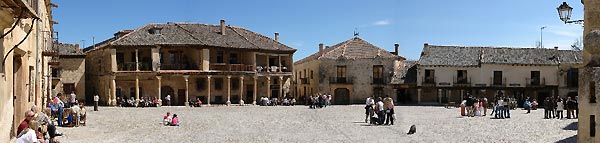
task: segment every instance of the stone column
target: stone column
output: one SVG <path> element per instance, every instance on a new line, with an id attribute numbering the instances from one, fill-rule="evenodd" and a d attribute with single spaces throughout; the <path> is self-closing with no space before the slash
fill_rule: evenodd
<path id="1" fill-rule="evenodd" d="M 188 103 L 189 99 L 189 76 L 191 75 L 184 75 L 183 78 L 184 76 L 185 84 L 185 99 L 184 104 L 187 108 L 189 105 L 189 101 Z"/>
<path id="2" fill-rule="evenodd" d="M 159 71 L 160 69 L 159 64 L 160 66 L 160 46 L 157 46 L 151 49 L 152 66 L 152 70 L 155 71 Z"/>
<path id="3" fill-rule="evenodd" d="M 163 104 L 162 103 L 161 90 L 162 85 L 160 84 L 162 84 L 161 81 L 162 76 L 158 75 L 160 76 L 156 76 L 156 77 L 158 81 L 158 88 L 157 86 L 158 91 L 157 94 L 158 92 L 158 97 L 159 105 Z"/>
<path id="4" fill-rule="evenodd" d="M 135 61 L 136 59 L 135 63 L 136 71 L 140 71 L 139 66 L 139 53 L 137 47 L 135 50 Z"/>
<path id="5" fill-rule="evenodd" d="M 110 49 L 111 63 L 111 71 L 115 72 L 115 70 L 116 72 L 118 68 L 117 67 L 116 53 L 116 49 L 112 48 Z"/>
<path id="6" fill-rule="evenodd" d="M 267 84 L 266 89 L 267 87 L 266 93 L 267 91 L 267 96 L 270 100 L 271 96 L 270 81 L 271 77 L 269 76 L 265 77 L 267 78 Z"/>
<path id="7" fill-rule="evenodd" d="M 422 89 L 420 88 L 418 89 L 416 90 L 418 90 L 417 97 L 417 103 L 420 104 L 421 103 L 421 99 Z"/>
<path id="8" fill-rule="evenodd" d="M 111 79 L 111 94 L 110 105 L 114 106 L 117 105 L 116 96 L 116 80 L 115 82 L 116 77 L 114 76 L 112 76 Z"/>
<path id="9" fill-rule="evenodd" d="M 447 97 L 448 101 L 450 102 L 452 98 L 451 99 L 452 93 L 451 95 L 452 91 L 453 90 L 448 90 Z"/>
<path id="10" fill-rule="evenodd" d="M 209 75 L 207 77 L 207 84 L 208 82 L 207 87 L 207 106 L 210 106 L 211 98 L 211 83 L 212 85 L 211 81 L 211 77 L 213 76 Z"/>
<path id="11" fill-rule="evenodd" d="M 205 71 L 209 71 L 210 69 L 210 53 L 209 49 L 202 49 L 202 70 Z"/>
<path id="12" fill-rule="evenodd" d="M 600 112 L 598 102 L 598 81 L 600 81 L 600 57 L 600 1 L 596 0 L 584 0 L 584 25 L 583 42 L 584 46 L 583 53 L 583 67 L 579 69 L 579 80 L 578 95 L 579 101 L 578 130 L 578 142 L 600 142 L 600 137 L 598 129 Z M 591 133 L 593 129 L 596 133 Z"/>
<path id="13" fill-rule="evenodd" d="M 139 92 L 140 94 L 139 87 L 139 77 L 140 76 L 136 75 L 135 86 L 135 93 L 136 105 L 138 105 L 140 98 Z"/>
<path id="14" fill-rule="evenodd" d="M 282 72 L 281 58 L 280 54 L 279 56 L 278 54 L 278 71 L 281 72 Z M 280 79 L 281 79 L 281 78 L 280 77 Z"/>
<path id="15" fill-rule="evenodd" d="M 244 104 L 243 96 L 244 98 L 243 94 L 244 90 L 244 77 L 242 76 L 240 76 L 240 86 L 239 88 L 240 94 L 239 93 L 240 100 L 239 102 L 241 106 L 242 105 Z"/>
<path id="16" fill-rule="evenodd" d="M 230 99 L 231 93 L 231 76 L 227 76 L 227 100 L 226 104 L 228 107 L 231 103 Z"/>
<path id="17" fill-rule="evenodd" d="M 279 91 L 280 97 L 278 98 L 283 98 L 284 97 L 283 92 L 283 76 L 279 76 Z"/>
<path id="18" fill-rule="evenodd" d="M 438 101 L 441 105 L 442 101 L 442 89 L 437 89 L 437 91 L 438 95 L 437 93 L 438 99 Z"/>
<path id="19" fill-rule="evenodd" d="M 257 84 L 258 76 L 254 76 L 254 86 L 253 93 L 253 97 L 252 101 L 253 100 L 252 104 L 255 105 L 256 105 L 257 91 Z"/>

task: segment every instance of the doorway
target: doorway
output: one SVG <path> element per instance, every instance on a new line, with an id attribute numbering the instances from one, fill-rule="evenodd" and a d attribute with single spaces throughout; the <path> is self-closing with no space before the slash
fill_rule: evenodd
<path id="1" fill-rule="evenodd" d="M 166 98 L 168 94 L 169 95 L 171 96 L 171 101 L 172 99 L 171 103 L 174 104 L 173 99 L 174 101 L 174 91 L 171 87 L 167 86 L 162 86 L 161 89 L 161 96 L 163 99 L 162 98 L 163 104 L 161 105 L 168 105 L 167 102 L 168 101 L 164 98 Z"/>
<path id="2" fill-rule="evenodd" d="M 176 97 L 175 101 L 175 105 L 182 106 L 186 104 L 184 103 L 188 101 L 185 98 L 186 90 L 184 89 L 178 89 L 177 99 Z"/>
<path id="3" fill-rule="evenodd" d="M 334 94 L 333 101 L 334 99 L 334 104 L 343 105 L 349 104 L 350 103 L 349 96 L 349 90 L 346 88 L 338 88 L 334 90 Z"/>

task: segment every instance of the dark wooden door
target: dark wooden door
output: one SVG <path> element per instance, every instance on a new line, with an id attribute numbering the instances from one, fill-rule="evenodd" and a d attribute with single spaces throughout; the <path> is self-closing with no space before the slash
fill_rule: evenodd
<path id="1" fill-rule="evenodd" d="M 185 98 L 185 89 L 179 89 L 178 92 L 177 97 L 175 101 L 175 105 L 179 105 L 180 106 L 185 105 L 185 102 L 187 102 Z"/>
<path id="2" fill-rule="evenodd" d="M 338 88 L 334 91 L 335 93 L 333 99 L 334 100 L 334 104 L 349 104 L 349 90 L 346 88 Z"/>

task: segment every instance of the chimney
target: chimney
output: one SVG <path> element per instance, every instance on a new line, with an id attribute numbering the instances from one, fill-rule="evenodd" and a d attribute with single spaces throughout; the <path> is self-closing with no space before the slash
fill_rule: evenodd
<path id="1" fill-rule="evenodd" d="M 424 53 L 425 55 L 428 54 L 428 47 L 429 47 L 428 43 L 424 43 L 424 47 L 422 52 L 422 56 Z"/>
<path id="2" fill-rule="evenodd" d="M 322 52 L 323 48 L 323 43 L 320 43 L 319 46 L 319 52 Z"/>
<path id="3" fill-rule="evenodd" d="M 222 19 L 220 21 L 221 32 L 220 30 L 221 34 L 221 35 L 225 35 L 225 21 L 226 20 Z"/>
<path id="4" fill-rule="evenodd" d="M 395 55 L 399 55 L 399 50 L 398 52 L 399 44 L 397 43 L 394 44 L 395 49 L 394 53 Z"/>
<path id="5" fill-rule="evenodd" d="M 557 50 L 558 50 L 558 46 L 555 46 L 554 49 Z"/>
<path id="6" fill-rule="evenodd" d="M 275 34 L 275 41 L 279 42 L 279 33 L 277 32 L 273 33 Z"/>

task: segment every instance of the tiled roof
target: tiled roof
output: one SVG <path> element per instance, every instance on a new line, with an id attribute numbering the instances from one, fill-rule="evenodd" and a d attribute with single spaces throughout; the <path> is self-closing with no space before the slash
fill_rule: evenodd
<path id="1" fill-rule="evenodd" d="M 252 49 L 273 50 L 291 52 L 295 52 L 296 49 L 289 47 L 263 35 L 241 28 L 230 26 L 226 26 L 225 30 L 225 34 L 221 34 L 220 25 L 213 25 L 189 23 L 169 23 L 165 24 L 149 24 L 134 30 L 131 32 L 109 43 L 110 45 L 127 46 L 142 46 L 165 45 L 198 45 L 219 47 L 232 48 Z M 151 30 L 160 29 L 160 34 L 153 34 Z"/>
<path id="2" fill-rule="evenodd" d="M 419 65 L 430 66 L 478 66 L 479 64 L 481 49 L 480 47 L 470 47 L 448 46 L 435 46 L 429 45 L 424 48 L 420 58 L 418 62 Z"/>
<path id="3" fill-rule="evenodd" d="M 481 64 L 514 64 L 537 65 L 557 65 L 560 63 L 582 63 L 582 55 L 581 51 L 548 49 L 540 48 L 518 48 L 496 47 L 474 47 L 452 46 L 442 46 L 426 45 L 424 48 L 418 64 L 426 66 L 478 66 Z"/>
<path id="4" fill-rule="evenodd" d="M 395 55 L 386 50 L 385 50 L 373 45 L 366 41 L 358 37 L 353 38 L 348 40 L 334 45 L 328 48 L 324 48 L 323 51 L 315 53 L 309 56 L 294 63 L 295 64 L 299 64 L 319 59 L 336 59 L 340 58 L 353 59 L 371 59 L 377 57 L 385 58 L 389 58 L 406 59 L 400 56 Z"/>
<path id="5" fill-rule="evenodd" d="M 582 51 L 570 50 L 559 50 L 559 60 L 561 64 L 582 64 L 583 62 L 583 56 Z"/>
<path id="6" fill-rule="evenodd" d="M 54 45 L 58 50 L 60 56 L 80 55 L 85 55 L 85 53 L 80 49 L 78 44 L 58 43 L 57 43 L 55 41 Z"/>
<path id="7" fill-rule="evenodd" d="M 396 63 L 393 76 L 390 83 L 393 84 L 399 84 L 416 83 L 417 79 L 417 65 L 418 61 L 410 61 L 406 60 L 404 61 L 400 61 Z"/>

